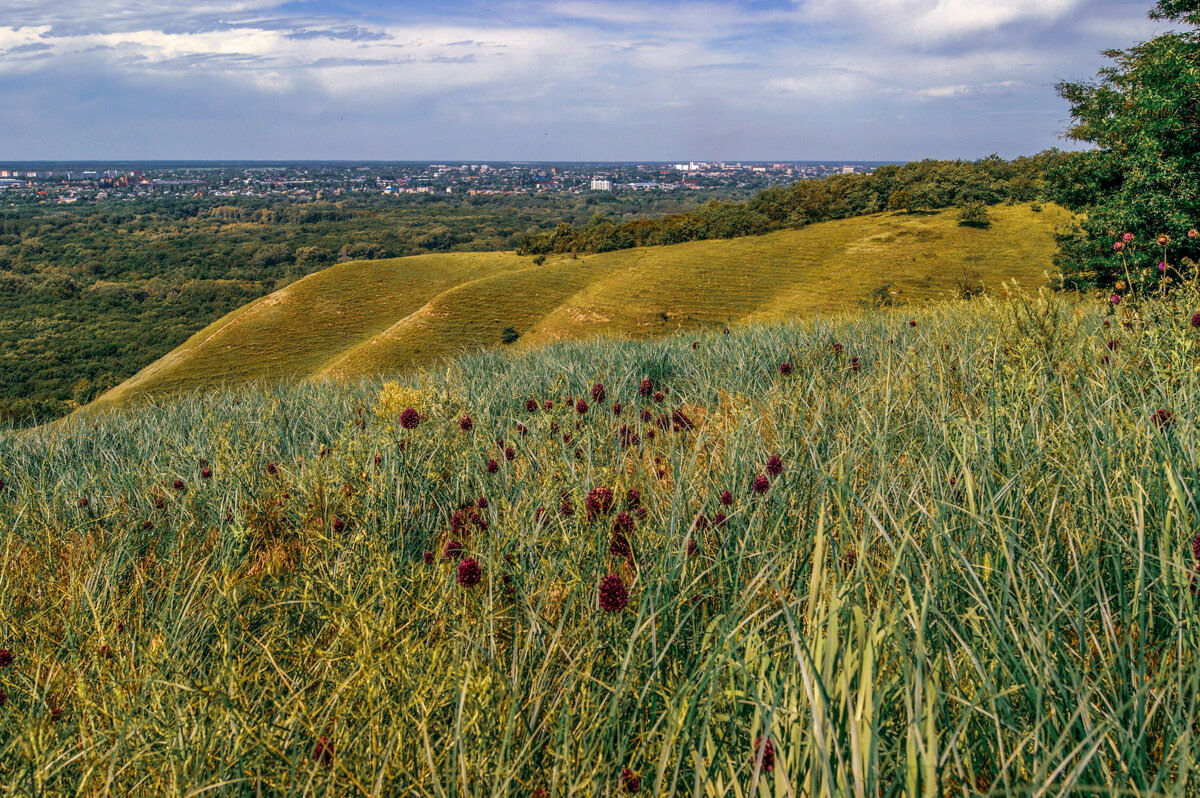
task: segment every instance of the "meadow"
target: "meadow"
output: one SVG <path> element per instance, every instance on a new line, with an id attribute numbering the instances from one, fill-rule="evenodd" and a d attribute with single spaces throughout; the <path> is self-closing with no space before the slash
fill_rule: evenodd
<path id="1" fill-rule="evenodd" d="M 516 347 L 531 348 L 553 341 L 611 334 L 636 338 L 841 312 L 883 302 L 918 304 L 1017 282 L 1027 288 L 1047 283 L 1056 230 L 1074 217 L 1059 206 L 1025 204 L 992 207 L 990 229 L 960 227 L 955 211 L 923 214 L 886 213 L 825 222 L 763 235 L 624 250 L 582 256 L 550 255 L 540 262 L 508 252 L 444 253 L 334 265 L 236 310 L 204 328 L 174 350 L 99 397 L 93 408 L 123 407 L 138 397 L 291 377 L 370 377 L 443 362 L 488 346 L 500 346 L 507 328 L 521 335 Z"/>
<path id="2" fill-rule="evenodd" d="M 76 416 L 61 424 L 0 434 L 0 777 L 3 795 L 866 796 L 1195 795 L 1200 693 L 1197 610 L 1197 357 L 1200 296 L 1193 285 L 1164 300 L 1098 300 L 1026 294 L 630 341 L 603 337 L 522 351 L 499 348 L 395 378 L 254 384 L 155 400 L 134 410 Z"/>

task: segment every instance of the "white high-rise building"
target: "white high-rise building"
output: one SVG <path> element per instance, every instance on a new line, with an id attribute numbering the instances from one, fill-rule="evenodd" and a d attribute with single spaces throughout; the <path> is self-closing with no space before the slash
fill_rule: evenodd
<path id="1" fill-rule="evenodd" d="M 600 178 L 595 178 L 591 180 L 590 188 L 594 191 L 612 191 L 612 184 L 611 180 Z"/>

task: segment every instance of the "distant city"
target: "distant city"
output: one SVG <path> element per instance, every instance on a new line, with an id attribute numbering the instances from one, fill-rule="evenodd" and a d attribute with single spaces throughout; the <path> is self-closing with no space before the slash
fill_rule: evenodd
<path id="1" fill-rule="evenodd" d="M 418 194 L 474 196 L 515 194 L 701 190 L 722 188 L 754 191 L 799 180 L 824 178 L 836 174 L 870 173 L 885 162 L 687 162 L 601 163 L 521 163 L 517 162 L 405 163 L 233 162 L 215 163 L 152 162 L 144 163 L 20 163 L 0 167 L 0 197 L 9 204 L 98 202 L 108 200 L 195 197 L 272 197 L 299 200 L 331 200 L 347 194 L 393 196 Z"/>

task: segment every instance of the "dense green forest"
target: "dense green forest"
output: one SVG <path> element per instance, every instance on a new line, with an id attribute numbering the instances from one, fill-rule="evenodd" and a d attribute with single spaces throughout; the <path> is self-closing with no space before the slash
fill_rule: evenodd
<path id="1" fill-rule="evenodd" d="M 90 206 L 14 206 L 0 211 L 0 421 L 23 423 L 59 416 L 135 373 L 223 314 L 338 261 L 385 258 L 430 252 L 515 249 L 534 256 L 548 252 L 592 252 L 709 238 L 728 238 L 891 209 L 909 212 L 1054 198 L 1055 175 L 1069 171 L 1073 155 L 1051 151 L 1009 162 L 995 156 L 976 161 L 925 161 L 881 168 L 871 175 L 847 175 L 799 182 L 743 198 L 729 192 L 655 192 L 614 195 L 602 193 L 390 200 L 362 197 L 334 203 L 259 199 L 194 199 L 152 202 L 111 202 Z"/>
<path id="2" fill-rule="evenodd" d="M 0 209 L 0 420 L 21 423 L 63 415 L 181 344 L 187 337 L 229 311 L 335 262 L 447 251 L 514 249 L 522 235 L 566 221 L 586 220 L 598 210 L 617 218 L 651 216 L 688 210 L 713 194 L 645 192 L 625 195 L 517 195 L 455 199 L 416 197 L 400 199 L 357 197 L 339 203 L 227 198 L 145 202 L 112 201 L 90 206 L 35 205 Z"/>

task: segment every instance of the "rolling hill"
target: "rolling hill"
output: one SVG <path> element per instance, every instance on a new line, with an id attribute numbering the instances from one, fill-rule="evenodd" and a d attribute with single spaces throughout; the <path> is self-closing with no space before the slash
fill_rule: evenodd
<path id="1" fill-rule="evenodd" d="M 955 211 L 928 215 L 876 214 L 753 237 L 627 250 L 577 257 L 556 254 L 540 265 L 511 253 L 454 253 L 339 264 L 238 309 L 194 335 L 180 347 L 96 399 L 88 408 L 115 408 L 139 396 L 168 394 L 205 386 L 299 377 L 356 377 L 397 371 L 499 343 L 503 329 L 511 326 L 522 334 L 518 347 L 603 333 L 640 337 L 697 328 L 828 314 L 859 307 L 881 288 L 899 302 L 921 302 L 956 295 L 965 277 L 993 289 L 1012 279 L 1025 286 L 1040 285 L 1051 268 L 1054 229 L 1071 218 L 1065 210 L 1051 205 L 1039 213 L 1025 205 L 992 208 L 993 225 L 984 230 L 958 226 Z"/>

